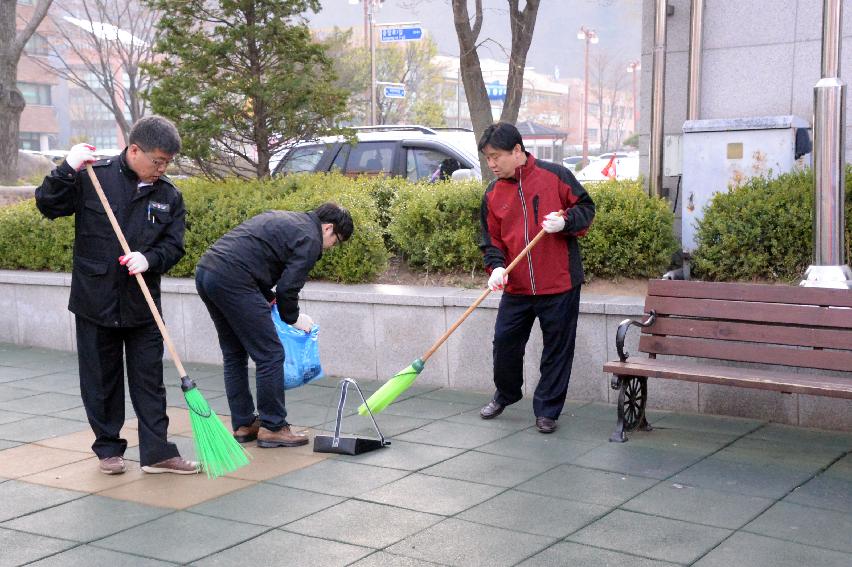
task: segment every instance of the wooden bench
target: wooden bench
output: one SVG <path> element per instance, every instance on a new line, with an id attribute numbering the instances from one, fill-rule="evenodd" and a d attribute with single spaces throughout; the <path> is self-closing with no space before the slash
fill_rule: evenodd
<path id="1" fill-rule="evenodd" d="M 650 280 L 645 304 L 646 320 L 641 322 L 627 319 L 617 329 L 616 342 L 619 360 L 604 364 L 604 372 L 613 374 L 611 388 L 619 390 L 617 427 L 609 440 L 624 443 L 627 431 L 651 429 L 645 418 L 645 408 L 648 395 L 647 378 L 660 378 L 852 399 L 852 348 L 852 291 L 775 285 L 663 280 Z M 649 356 L 630 358 L 623 345 L 630 326 L 642 327 L 638 350 Z M 821 371 L 835 371 L 846 374 L 830 375 Z M 694 359 L 714 359 L 708 362 Z M 759 363 L 734 365 L 730 363 Z M 726 361 L 723 365 L 712 361 Z"/>

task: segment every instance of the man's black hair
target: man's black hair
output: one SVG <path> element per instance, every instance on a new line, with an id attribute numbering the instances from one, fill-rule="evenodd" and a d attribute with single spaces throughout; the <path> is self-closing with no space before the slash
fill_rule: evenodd
<path id="1" fill-rule="evenodd" d="M 319 217 L 320 222 L 324 224 L 329 223 L 333 225 L 333 231 L 339 238 L 341 242 L 346 241 L 350 238 L 354 231 L 354 225 L 352 217 L 348 210 L 332 202 L 326 202 L 312 211 Z"/>
<path id="2" fill-rule="evenodd" d="M 521 134 L 515 126 L 506 122 L 498 122 L 486 128 L 481 137 L 478 144 L 478 150 L 483 153 L 485 146 L 489 145 L 496 149 L 508 151 L 512 151 L 516 145 L 520 145 L 521 150 L 525 152 L 525 149 Z"/>
<path id="3" fill-rule="evenodd" d="M 129 144 L 135 144 L 144 151 L 148 152 L 158 150 L 173 156 L 181 150 L 181 139 L 177 129 L 171 121 L 161 116 L 151 115 L 140 119 L 132 126 L 129 137 Z"/>

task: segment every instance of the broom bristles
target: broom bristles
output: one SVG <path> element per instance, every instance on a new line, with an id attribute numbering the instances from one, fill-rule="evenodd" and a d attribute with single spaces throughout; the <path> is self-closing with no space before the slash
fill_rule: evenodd
<path id="1" fill-rule="evenodd" d="M 197 388 L 193 387 L 183 393 L 188 406 L 197 457 L 208 478 L 216 478 L 243 467 L 249 463 L 249 455 L 241 445 L 237 442 L 212 409 Z"/>
<path id="2" fill-rule="evenodd" d="M 403 392 L 410 387 L 423 368 L 423 364 L 419 359 L 398 373 L 383 385 L 366 400 L 366 404 L 361 404 L 358 409 L 358 413 L 363 416 L 368 414 L 367 406 L 369 406 L 369 410 L 374 414 L 381 412 L 389 405 Z"/>

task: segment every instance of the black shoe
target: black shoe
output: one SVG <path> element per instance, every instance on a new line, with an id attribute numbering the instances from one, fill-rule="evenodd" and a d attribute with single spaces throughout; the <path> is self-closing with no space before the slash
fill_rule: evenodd
<path id="1" fill-rule="evenodd" d="M 480 410 L 480 417 L 483 419 L 492 419 L 498 416 L 502 413 L 506 406 L 500 404 L 493 400 L 490 402 Z"/>
<path id="2" fill-rule="evenodd" d="M 537 417 L 535 425 L 539 432 L 544 434 L 548 434 L 553 433 L 557 429 L 558 425 L 556 421 L 552 419 L 545 417 Z"/>

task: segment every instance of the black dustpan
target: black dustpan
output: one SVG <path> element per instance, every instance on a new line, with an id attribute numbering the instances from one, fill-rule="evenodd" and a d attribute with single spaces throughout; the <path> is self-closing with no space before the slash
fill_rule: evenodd
<path id="1" fill-rule="evenodd" d="M 340 397 L 337 412 L 334 435 L 314 435 L 314 452 L 356 455 L 388 446 L 390 441 L 385 440 L 376 422 L 372 412 L 368 409 L 370 418 L 378 435 L 378 439 L 345 436 L 341 438 L 340 431 L 349 383 L 353 385 L 358 392 L 362 402 L 366 405 L 364 396 L 356 382 L 348 377 L 340 381 Z"/>

